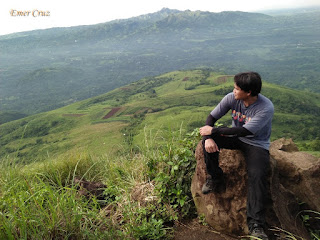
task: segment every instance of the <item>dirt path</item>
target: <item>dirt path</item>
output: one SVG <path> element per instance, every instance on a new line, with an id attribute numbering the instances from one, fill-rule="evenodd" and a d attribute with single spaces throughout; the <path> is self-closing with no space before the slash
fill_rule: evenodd
<path id="1" fill-rule="evenodd" d="M 220 233 L 214 230 L 210 227 L 209 226 L 205 226 L 199 223 L 198 219 L 195 219 L 185 223 L 177 223 L 174 228 L 175 231 L 174 240 L 236 240 L 240 239 L 234 236 L 231 236 Z"/>

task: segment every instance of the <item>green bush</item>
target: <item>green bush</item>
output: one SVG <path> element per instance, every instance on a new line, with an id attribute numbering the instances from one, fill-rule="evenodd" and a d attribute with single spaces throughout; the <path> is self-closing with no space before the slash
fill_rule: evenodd
<path id="1" fill-rule="evenodd" d="M 195 129 L 191 134 L 187 134 L 185 138 L 180 141 L 180 145 L 176 146 L 171 146 L 170 150 L 164 157 L 164 166 L 161 172 L 159 172 L 156 178 L 157 188 L 159 192 L 160 196 L 160 201 L 170 204 L 173 209 L 179 213 L 179 217 L 183 218 L 190 217 L 195 215 L 195 208 L 192 197 L 190 189 L 192 177 L 194 173 L 196 165 L 194 154 L 194 150 L 199 140 L 199 130 Z"/>

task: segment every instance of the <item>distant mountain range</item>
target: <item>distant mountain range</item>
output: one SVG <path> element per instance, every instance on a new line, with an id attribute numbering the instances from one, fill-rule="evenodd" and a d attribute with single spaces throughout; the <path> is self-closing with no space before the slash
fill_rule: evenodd
<path id="1" fill-rule="evenodd" d="M 316 11 L 273 16 L 259 13 L 235 12 L 226 12 L 216 13 L 196 11 L 183 11 L 163 9 L 158 12 L 124 20 L 118 20 L 96 25 L 64 28 L 56 28 L 5 35 L 0 37 L 0 113 L 13 112 L 20 114 L 33 114 L 58 108 L 80 100 L 96 96 L 148 76 L 153 76 L 176 70 L 206 68 L 227 74 L 234 74 L 241 71 L 254 70 L 260 72 L 266 81 L 288 87 L 316 92 L 320 92 L 320 51 L 320 11 Z"/>

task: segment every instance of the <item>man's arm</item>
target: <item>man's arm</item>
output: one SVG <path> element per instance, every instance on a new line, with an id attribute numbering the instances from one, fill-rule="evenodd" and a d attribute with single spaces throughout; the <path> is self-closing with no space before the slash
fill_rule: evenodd
<path id="1" fill-rule="evenodd" d="M 216 119 L 210 114 L 209 114 L 206 121 L 206 126 L 200 128 L 200 133 L 203 137 L 204 141 L 205 140 L 212 137 L 209 136 L 218 134 L 219 135 L 233 136 L 242 137 L 249 135 L 254 135 L 250 131 L 243 127 L 234 127 L 230 128 L 226 127 L 216 128 L 213 127 L 217 119 Z"/>
<path id="2" fill-rule="evenodd" d="M 211 138 L 214 134 L 215 135 L 233 136 L 242 137 L 250 135 L 253 135 L 250 131 L 243 127 L 234 127 L 230 128 L 226 127 L 223 127 L 215 128 L 207 125 L 201 128 L 200 129 L 200 133 L 203 137 L 207 137 L 205 139 Z"/>
<path id="3" fill-rule="evenodd" d="M 210 114 L 209 114 L 206 120 L 206 126 L 209 126 L 213 127 L 214 125 L 217 120 L 218 119 L 216 119 Z M 210 138 L 210 136 L 208 136 L 212 134 L 204 135 L 201 134 L 201 127 L 200 129 L 200 133 L 202 136 L 202 139 L 205 140 L 209 138 Z"/>
<path id="4" fill-rule="evenodd" d="M 242 137 L 250 135 L 252 135 L 254 134 L 245 128 L 243 127 L 232 127 L 230 128 L 226 127 L 222 127 L 220 128 L 213 128 L 211 131 L 211 135 L 220 135 L 231 136 Z"/>
<path id="5" fill-rule="evenodd" d="M 217 120 L 218 119 L 216 119 L 210 114 L 209 114 L 206 120 L 206 125 L 213 127 L 215 123 Z"/>
<path id="6" fill-rule="evenodd" d="M 210 153 L 219 151 L 218 147 L 212 138 L 211 133 L 212 130 L 215 122 L 223 116 L 231 109 L 232 101 L 234 100 L 234 96 L 233 93 L 228 93 L 213 110 L 209 115 L 207 118 L 205 126 L 200 128 L 200 133 L 203 138 L 205 146 L 206 151 Z M 207 131 L 208 127 L 210 129 Z"/>
<path id="7" fill-rule="evenodd" d="M 217 134 L 221 135 L 234 136 L 239 136 L 237 137 L 251 135 L 253 134 L 250 131 L 243 127 L 222 128 L 214 128 L 210 126 L 207 125 L 201 128 L 200 129 L 200 133 L 203 137 L 204 142 L 206 151 L 209 153 L 218 152 L 219 150 L 218 146 L 212 138 L 212 136 Z"/>

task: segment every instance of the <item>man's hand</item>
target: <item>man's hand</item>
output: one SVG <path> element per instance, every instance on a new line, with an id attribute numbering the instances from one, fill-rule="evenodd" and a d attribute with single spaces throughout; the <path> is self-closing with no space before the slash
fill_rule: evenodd
<path id="1" fill-rule="evenodd" d="M 211 134 L 213 127 L 207 125 L 205 126 L 200 128 L 200 135 L 202 136 L 211 135 Z"/>
<path id="2" fill-rule="evenodd" d="M 219 152 L 219 149 L 217 145 L 213 139 L 209 139 L 205 140 L 205 149 L 208 153 Z"/>

